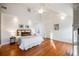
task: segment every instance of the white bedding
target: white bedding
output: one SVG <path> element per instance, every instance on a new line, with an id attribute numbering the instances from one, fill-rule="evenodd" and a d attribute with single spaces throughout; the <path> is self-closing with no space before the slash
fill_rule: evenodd
<path id="1" fill-rule="evenodd" d="M 26 50 L 33 47 L 34 46 L 38 45 L 44 41 L 43 37 L 38 35 L 36 36 L 32 36 L 20 37 L 19 40 L 20 38 L 20 43 L 19 48 L 22 50 Z"/>

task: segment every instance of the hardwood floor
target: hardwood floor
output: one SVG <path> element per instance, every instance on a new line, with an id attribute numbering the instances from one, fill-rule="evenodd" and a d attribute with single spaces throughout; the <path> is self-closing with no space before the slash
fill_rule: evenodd
<path id="1" fill-rule="evenodd" d="M 50 41 L 49 39 L 45 39 L 45 41 L 41 43 L 40 45 L 36 46 L 25 51 L 23 51 L 19 49 L 19 46 L 17 44 L 5 45 L 4 46 L 0 47 L 0 56 L 64 56 L 67 51 L 69 51 L 72 48 L 72 45 L 71 44 L 63 43 L 63 42 L 56 41 L 54 40 L 54 44 L 53 44 L 53 42 Z M 54 44 L 56 45 L 54 46 Z"/>

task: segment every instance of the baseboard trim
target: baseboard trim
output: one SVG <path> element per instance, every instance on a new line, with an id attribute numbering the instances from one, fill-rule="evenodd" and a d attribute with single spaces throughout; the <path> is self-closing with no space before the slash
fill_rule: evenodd
<path id="1" fill-rule="evenodd" d="M 63 43 L 72 45 L 72 43 L 62 41 L 53 39 L 55 41 L 57 41 Z M 43 38 L 46 39 L 51 39 L 49 38 Z"/>
<path id="2" fill-rule="evenodd" d="M 63 43 L 72 45 L 72 43 L 61 41 L 53 39 L 55 41 L 57 41 Z M 4 43 L 1 43 L 0 46 L 8 44 L 11 44 L 8 42 Z M 51 39 L 49 38 L 43 38 L 46 39 Z"/>
<path id="3" fill-rule="evenodd" d="M 1 46 L 8 44 L 11 44 L 8 42 L 4 43 L 1 43 Z"/>

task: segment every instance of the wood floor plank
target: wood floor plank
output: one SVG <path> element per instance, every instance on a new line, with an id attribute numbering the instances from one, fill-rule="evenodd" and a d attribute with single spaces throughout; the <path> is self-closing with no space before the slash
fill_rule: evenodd
<path id="1" fill-rule="evenodd" d="M 54 42 L 56 48 L 54 48 L 50 40 L 51 39 L 45 39 L 44 42 L 41 43 L 41 44 L 31 48 L 25 51 L 24 51 L 18 48 L 20 47 L 16 44 L 9 45 L 11 44 L 5 45 L 0 47 L 0 56 L 61 56 L 65 55 L 66 51 L 70 50 L 72 47 L 72 45 L 70 44 L 57 41 L 54 40 L 53 42 Z"/>

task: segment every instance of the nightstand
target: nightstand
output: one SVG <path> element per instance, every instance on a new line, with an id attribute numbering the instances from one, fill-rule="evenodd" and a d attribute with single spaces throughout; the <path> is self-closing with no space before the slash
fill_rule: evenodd
<path id="1" fill-rule="evenodd" d="M 12 44 L 16 42 L 16 37 L 12 36 L 11 38 L 10 36 L 10 44 Z"/>

